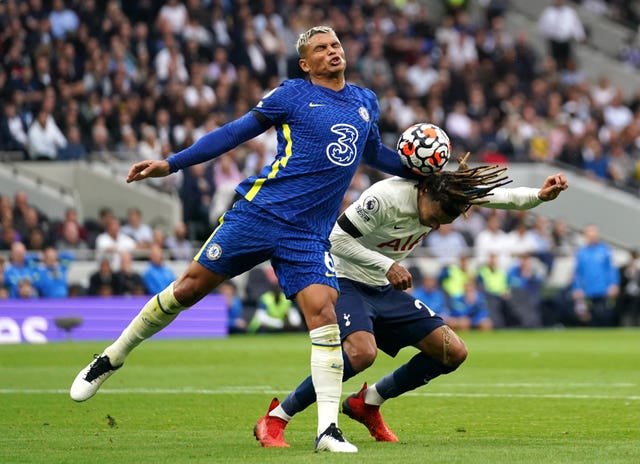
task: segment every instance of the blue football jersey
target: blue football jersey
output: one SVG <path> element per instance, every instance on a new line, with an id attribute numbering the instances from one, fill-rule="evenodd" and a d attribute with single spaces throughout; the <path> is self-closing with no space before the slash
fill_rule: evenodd
<path id="1" fill-rule="evenodd" d="M 324 237 L 328 236 L 339 212 L 342 200 L 365 149 L 378 150 L 380 138 L 377 126 L 379 111 L 377 99 L 372 91 L 348 84 L 338 92 L 300 79 L 286 80 L 262 99 L 254 109 L 273 122 L 277 130 L 278 152 L 274 162 L 269 166 L 265 166 L 260 173 L 245 180 L 235 189 L 247 200 L 281 218 L 305 228 Z"/>

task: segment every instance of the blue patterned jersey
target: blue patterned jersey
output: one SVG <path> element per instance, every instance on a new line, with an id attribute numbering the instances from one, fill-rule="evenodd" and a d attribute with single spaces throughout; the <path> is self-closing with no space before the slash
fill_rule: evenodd
<path id="1" fill-rule="evenodd" d="M 275 161 L 269 166 L 265 166 L 260 173 L 245 180 L 235 189 L 247 200 L 277 216 L 327 238 L 339 212 L 342 200 L 365 150 L 377 152 L 381 144 L 377 124 L 379 110 L 376 96 L 372 91 L 348 84 L 338 92 L 300 79 L 286 80 L 278 87 L 264 97 L 253 110 L 259 112 L 274 124 L 277 131 L 278 151 Z"/>

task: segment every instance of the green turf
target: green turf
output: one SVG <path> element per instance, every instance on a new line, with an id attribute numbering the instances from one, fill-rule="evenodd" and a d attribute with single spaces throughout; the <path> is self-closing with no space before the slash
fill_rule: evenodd
<path id="1" fill-rule="evenodd" d="M 402 443 L 375 443 L 363 427 L 342 415 L 340 425 L 349 439 L 361 449 L 357 455 L 314 454 L 315 406 L 298 415 L 286 430 L 291 449 L 262 449 L 252 436 L 253 426 L 274 395 L 281 397 L 308 373 L 309 344 L 307 335 L 243 336 L 220 340 L 194 341 L 148 341 L 132 354 L 123 369 L 111 378 L 94 398 L 81 405 L 70 400 L 66 391 L 75 375 L 105 343 L 64 343 L 44 345 L 0 345 L 0 463 L 343 463 L 599 463 L 640 463 L 640 330 L 579 330 L 559 331 L 506 331 L 490 333 L 463 333 L 471 354 L 460 370 L 383 406 L 384 417 L 400 438 Z M 364 380 L 372 382 L 412 356 L 413 350 L 405 350 L 394 360 L 381 353 L 373 368 L 345 384 L 344 394 L 356 391 Z"/>

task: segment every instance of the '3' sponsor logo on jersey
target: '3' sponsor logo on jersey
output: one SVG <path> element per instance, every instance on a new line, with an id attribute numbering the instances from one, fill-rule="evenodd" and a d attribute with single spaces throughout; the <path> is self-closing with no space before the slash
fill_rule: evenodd
<path id="1" fill-rule="evenodd" d="M 326 152 L 328 159 L 333 163 L 342 166 L 349 166 L 356 160 L 357 150 L 356 143 L 358 139 L 358 131 L 354 126 L 342 123 L 331 126 L 331 131 L 339 136 L 337 141 L 329 144 L 327 147 Z"/>

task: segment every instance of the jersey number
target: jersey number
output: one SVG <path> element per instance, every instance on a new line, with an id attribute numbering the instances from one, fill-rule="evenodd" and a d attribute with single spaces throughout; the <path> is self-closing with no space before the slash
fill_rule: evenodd
<path id="1" fill-rule="evenodd" d="M 430 317 L 432 317 L 436 315 L 434 311 L 432 310 L 423 302 L 421 300 L 415 299 L 414 301 L 414 305 L 415 305 L 417 309 L 423 309 L 427 311 L 429 313 Z"/>

